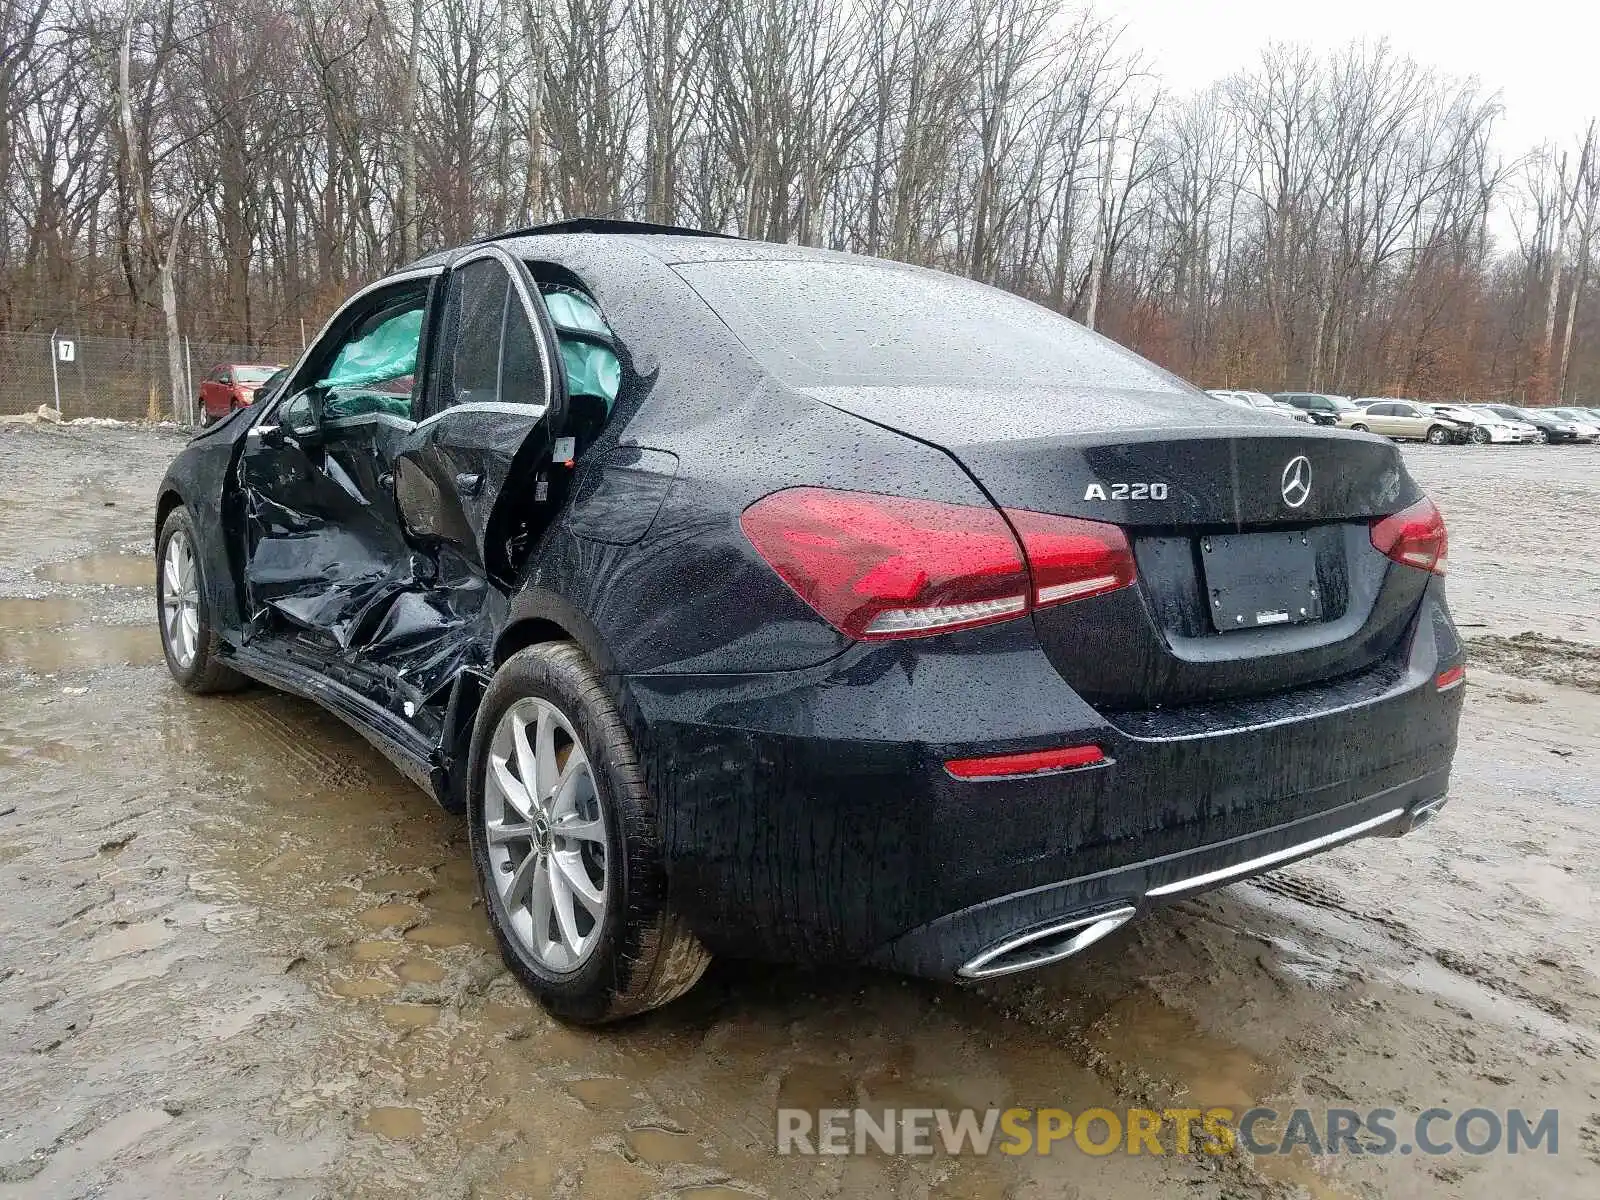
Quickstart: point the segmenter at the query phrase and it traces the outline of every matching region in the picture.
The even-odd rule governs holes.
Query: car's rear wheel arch
[[[531,646],[550,641],[575,640],[570,631],[555,621],[547,618],[528,618],[509,624],[497,637],[492,654],[492,665],[496,670],[513,655]]]

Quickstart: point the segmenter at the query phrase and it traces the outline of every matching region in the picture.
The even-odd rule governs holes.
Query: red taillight
[[[997,509],[802,486],[774,493],[749,506],[740,519],[747,538],[784,581],[835,627],[855,639],[872,640],[925,635],[1010,619],[1037,607],[1110,591],[1134,581],[1133,559],[1124,534],[1113,525],[1009,509],[1010,527]]]
[[[1033,603],[1037,607],[1098,595],[1133,584],[1136,576],[1134,558],[1125,534],[1119,526],[1083,519],[1010,509],[1005,512],[1020,537],[1033,580]]]
[[[1447,535],[1442,515],[1432,501],[1425,497],[1404,510],[1374,522],[1370,530],[1371,541],[1375,548],[1396,562],[1440,574],[1446,573]]]
[[[1018,543],[997,510],[870,494],[803,487],[772,493],[745,510],[740,522],[748,539],[787,584],[834,626],[857,640],[902,637],[962,628],[1019,615],[1028,609],[1028,577]]]
[[[1436,677],[1436,691],[1443,692],[1450,690],[1462,684],[1465,679],[1465,665],[1457,665],[1439,673]]]
[[[975,758],[947,760],[944,767],[954,777],[964,779],[999,778],[1082,767],[1105,761],[1105,754],[1095,744]]]

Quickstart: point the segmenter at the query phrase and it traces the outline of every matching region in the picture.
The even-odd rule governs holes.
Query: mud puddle
[[[71,585],[92,585],[122,587],[153,587],[155,583],[155,567],[153,558],[147,553],[134,554],[100,552],[58,562],[47,563],[37,568],[36,575],[42,581]]]
[[[119,665],[142,666],[159,661],[162,657],[159,633],[152,624],[143,626],[86,625],[65,629],[22,629],[0,628],[0,663],[39,674],[49,674]]]
[[[53,629],[85,620],[90,609],[85,601],[58,595],[38,598],[0,598],[0,629],[11,630]]]

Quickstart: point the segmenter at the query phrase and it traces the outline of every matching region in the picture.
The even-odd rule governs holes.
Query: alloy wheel
[[[507,913],[509,927],[522,946],[548,970],[568,973],[583,965],[601,939],[608,900],[609,848],[605,819],[589,760],[570,721],[556,706],[538,697],[525,697],[506,710],[495,729],[485,761],[484,826],[491,878]]]
[[[161,598],[164,637],[171,654],[180,669],[187,670],[194,663],[199,639],[199,606],[198,577],[192,543],[186,532],[179,528],[168,540],[163,558]]]

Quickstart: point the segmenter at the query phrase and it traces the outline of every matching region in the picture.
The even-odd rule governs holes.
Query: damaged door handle
[[[481,492],[483,481],[482,475],[478,473],[458,473],[455,477],[455,485],[460,494],[466,496],[476,496]]]

